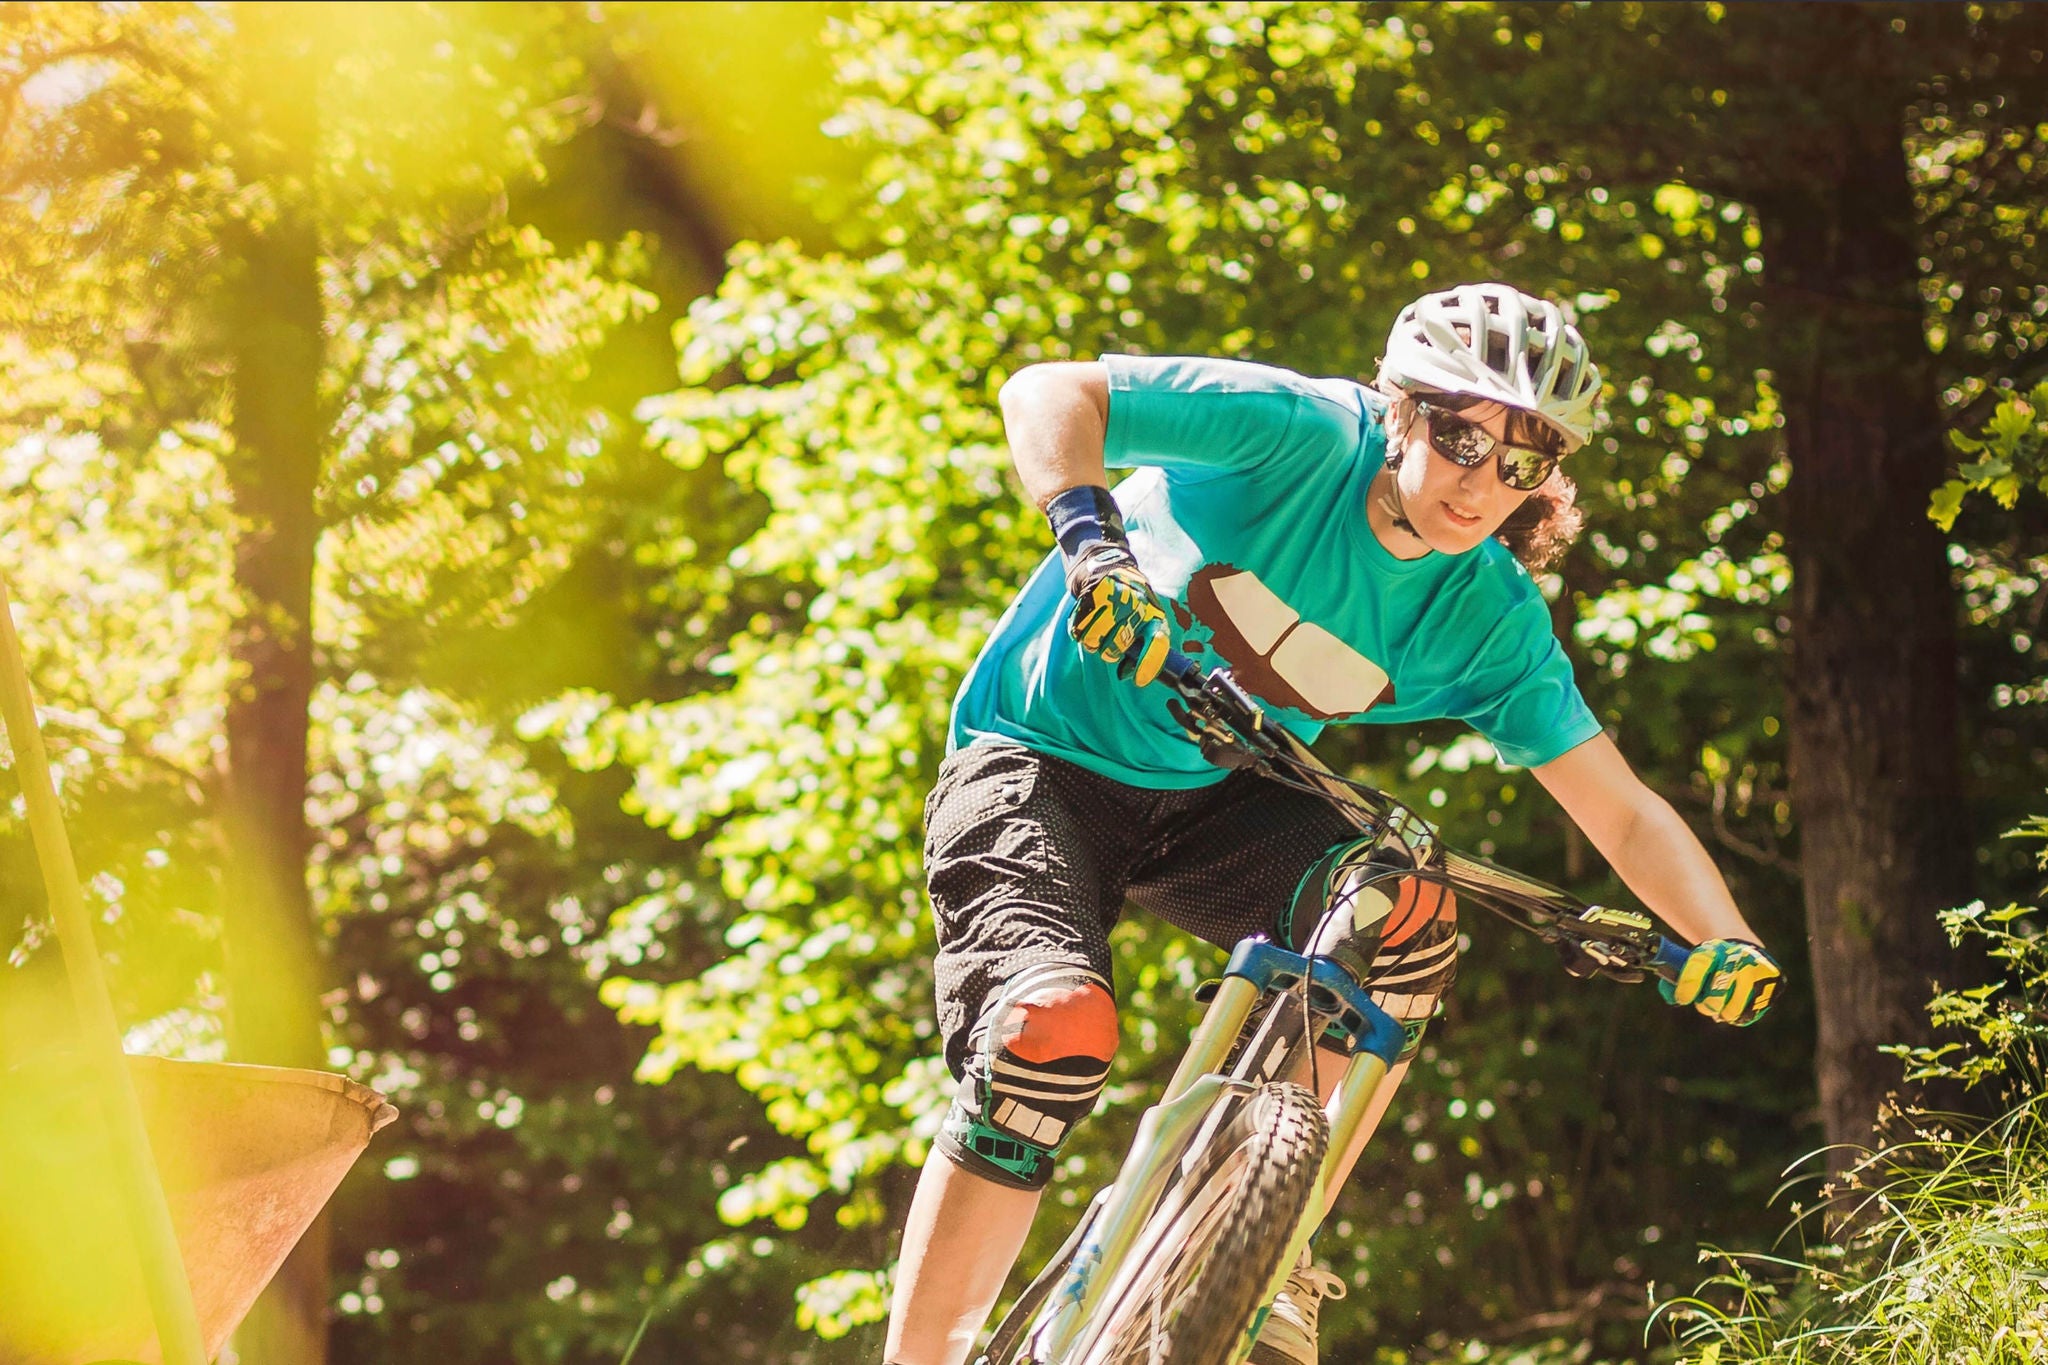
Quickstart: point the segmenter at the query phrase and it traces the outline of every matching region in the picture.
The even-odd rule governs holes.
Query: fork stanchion
[[[11,613],[12,604],[4,577],[0,577],[0,702],[36,850],[77,1009],[88,1067],[96,1078],[115,1166],[115,1181],[122,1194],[157,1329],[164,1365],[206,1365],[202,1336],[176,1233],[131,1078],[36,718],[32,691]]]
[[[1329,1186],[1351,1141],[1390,1068],[1383,1058],[1366,1052],[1355,1054],[1351,1067],[1339,1087],[1330,1112],[1330,1139],[1318,1180],[1319,1187],[1325,1189],[1330,1200],[1334,1202],[1335,1192]]]
[[[1260,997],[1260,988],[1251,981],[1239,976],[1227,975],[1222,981],[1162,1097],[1162,1103],[1178,1098],[1204,1073],[1221,1072],[1225,1060],[1252,1009]]]

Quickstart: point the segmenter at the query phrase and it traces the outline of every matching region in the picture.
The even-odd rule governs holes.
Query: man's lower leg
[[[991,1002],[971,1038],[972,1048],[958,1091],[919,1181],[904,1235],[893,1298],[885,1359],[896,1365],[962,1365],[1021,1247],[1045,1184],[1053,1177],[1057,1148],[1092,1107],[1108,1072],[1117,1041],[1115,1006],[1104,979],[1087,968],[1047,962],[1024,970]]]
[[[893,1292],[884,1359],[894,1365],[964,1365],[1024,1241],[1042,1192],[1009,1187],[973,1174],[935,1150],[925,1162],[906,1225]]]

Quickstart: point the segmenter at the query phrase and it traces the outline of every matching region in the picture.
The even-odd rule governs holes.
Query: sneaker
[[[1318,1365],[1317,1328],[1320,1303],[1324,1299],[1342,1299],[1346,1292],[1345,1282],[1335,1274],[1312,1265],[1307,1250],[1278,1293],[1248,1357],[1249,1365]]]

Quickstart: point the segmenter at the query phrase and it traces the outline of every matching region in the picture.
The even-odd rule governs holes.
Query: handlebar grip
[[[1692,951],[1687,945],[1666,937],[1661,937],[1651,966],[1658,976],[1675,983]]]
[[[1199,681],[1201,670],[1199,665],[1186,655],[1176,650],[1169,650],[1160,670],[1159,677],[1176,688],[1184,688]]]

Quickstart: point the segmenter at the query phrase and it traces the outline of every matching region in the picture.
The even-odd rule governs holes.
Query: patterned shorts
[[[926,804],[925,862],[939,945],[935,970],[938,1015],[948,1067],[957,1078],[967,1062],[970,1033],[988,1001],[1016,974],[1037,964],[1064,963],[1113,981],[1108,935],[1128,901],[1213,944],[1228,948],[1253,932],[1283,938],[1293,897],[1305,873],[1332,847],[1358,837],[1352,825],[1321,799],[1239,769],[1213,785],[1184,791],[1135,788],[1053,756],[1009,744],[975,744],[946,757]],[[1448,990],[1455,958],[1433,985]],[[1431,939],[1456,933],[1449,919]],[[1297,928],[1302,939],[1315,927],[1312,919]]]

